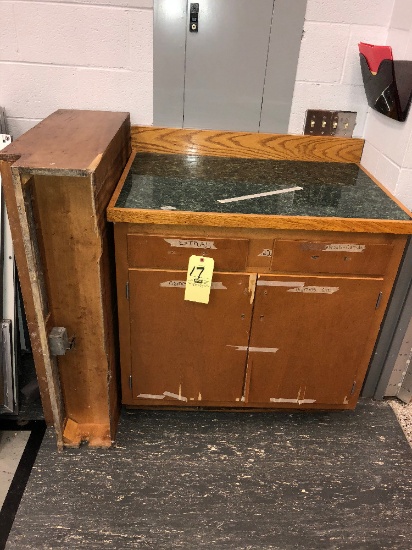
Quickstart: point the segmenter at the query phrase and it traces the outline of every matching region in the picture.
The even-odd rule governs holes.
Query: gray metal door
[[[188,0],[154,0],[154,122],[156,126],[279,133],[287,133],[307,0],[199,0],[193,4]],[[198,32],[190,32],[190,4],[198,5]]]
[[[199,0],[199,31],[187,33],[184,107],[184,128],[204,128],[228,130],[259,131],[259,126],[273,7],[273,0]]]

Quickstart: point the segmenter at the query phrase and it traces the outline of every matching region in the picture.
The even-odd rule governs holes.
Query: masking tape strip
[[[151,399],[164,399],[165,395],[146,394],[140,394],[136,397],[140,398]]]
[[[331,252],[354,252],[359,253],[364,252],[364,251],[366,247],[365,245],[353,244],[342,244],[339,243],[335,244],[329,244],[325,246],[322,250],[322,251]]]
[[[188,401],[187,397],[184,397],[180,395],[173,393],[165,391],[163,395],[167,397],[173,398],[178,400],[186,402]]]
[[[238,351],[260,352],[267,353],[276,353],[278,350],[278,348],[260,347],[237,346],[233,345],[227,345],[227,347],[233,347]]]
[[[301,187],[298,186],[290,188],[261,193],[248,195],[224,199],[218,199],[217,202],[222,203],[227,203],[246,200],[251,199],[279,194],[288,193],[304,189]]]
[[[216,249],[218,248],[214,245],[214,241],[189,240],[175,239],[163,239],[172,247],[184,248],[201,249]]]
[[[276,281],[258,280],[257,282],[257,286],[263,286],[284,287],[303,287],[305,284],[305,282],[301,282],[281,281]]]
[[[332,287],[310,286],[306,287],[300,286],[302,287],[292,288],[287,291],[288,292],[295,292],[313,294],[332,294],[338,291],[340,287]]]
[[[277,398],[270,398],[270,402],[275,403],[296,403],[300,405],[303,404],[307,404],[314,403],[317,401],[314,399],[297,399]]]

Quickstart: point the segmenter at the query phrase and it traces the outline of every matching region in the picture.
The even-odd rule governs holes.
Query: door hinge
[[[132,375],[129,375],[129,389],[132,390]]]
[[[383,295],[382,291],[380,292],[379,292],[376,302],[375,306],[375,310],[378,309],[379,306],[381,302],[382,296]]]
[[[126,299],[129,300],[129,282],[126,282]]]
[[[355,391],[356,385],[357,385],[356,381],[356,379],[353,383],[351,390],[350,395],[353,395]]]

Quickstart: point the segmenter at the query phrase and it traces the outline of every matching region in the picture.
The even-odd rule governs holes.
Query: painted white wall
[[[370,109],[367,119],[364,133],[365,145],[361,163],[367,169],[382,183],[406,206],[412,210],[412,113],[410,112],[406,121],[402,123],[390,119]],[[393,47],[394,59],[401,59],[412,60],[412,0],[395,0],[394,8],[387,39],[387,44]]]
[[[125,111],[130,112],[133,124],[151,125],[153,120],[153,0],[22,0],[7,1],[1,0],[0,5],[0,19],[2,26],[0,37],[0,104],[6,108],[10,132],[17,137],[58,108],[68,108]]]
[[[363,137],[366,118],[369,109],[363,87],[359,61],[358,43],[362,41],[374,44],[386,44],[388,29],[393,10],[394,0],[312,0],[308,0],[304,29],[299,59],[288,133],[302,134],[307,109],[349,110],[357,112],[357,120],[354,136]],[[412,0],[403,0],[408,3]]]

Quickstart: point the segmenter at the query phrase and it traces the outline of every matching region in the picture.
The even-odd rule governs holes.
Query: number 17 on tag
[[[209,303],[209,299],[214,267],[214,259],[201,256],[192,255],[189,260],[184,300],[191,301],[207,304]]]

